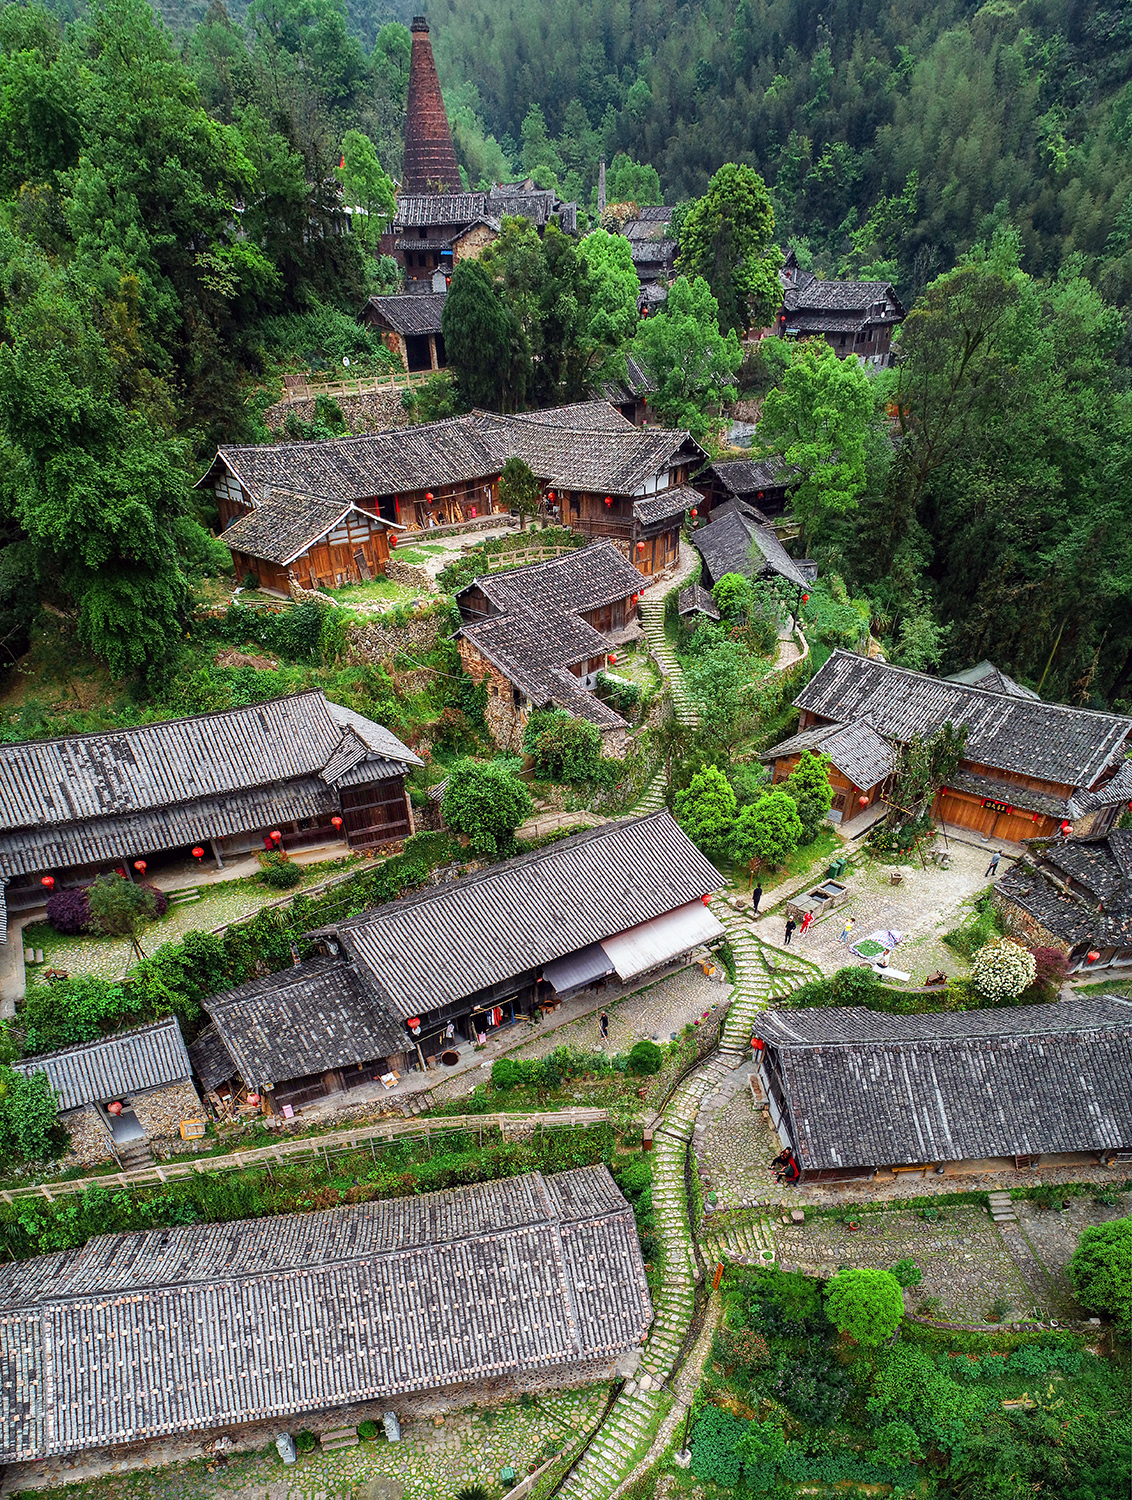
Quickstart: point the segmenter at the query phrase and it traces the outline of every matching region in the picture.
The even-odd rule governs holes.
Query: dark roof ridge
[[[73,1044],[47,1052],[32,1053],[15,1060],[20,1064],[36,1064],[52,1060],[102,1045],[118,1042],[173,1026],[179,1027],[176,1016],[169,1016],[138,1026],[124,1028],[120,1031],[102,1034],[90,1040]]]
[[[17,751],[27,746],[71,743],[77,740],[90,741],[128,733],[135,733],[208,719],[215,719],[251,711],[268,703],[273,704],[315,696],[325,702],[326,698],[323,688],[311,687],[252,704],[236,705],[223,709],[152,721],[146,724],[124,725],[111,729],[38,739],[21,740],[0,744],[0,754]]]
[[[1002,1028],[966,1032],[950,1030],[946,1027],[901,1035],[895,1030],[889,1036],[802,1038],[784,1040],[778,1036],[773,1037],[773,1045],[781,1050],[805,1050],[824,1049],[858,1051],[863,1047],[913,1046],[933,1042],[962,1042],[966,1045],[989,1043],[1004,1037],[1020,1039],[1067,1034],[1062,1031],[1036,1024],[1032,1026],[1010,1027],[1008,1021],[1020,1011],[1054,1013],[1058,1004],[1067,1003],[1075,1007],[1082,1003],[1077,999],[1067,1002],[1056,1001],[1026,1006],[978,1007],[976,1013],[1003,1012]],[[1129,1007],[1127,1018],[1098,1014],[1094,1020],[1075,1020],[1071,1031],[1076,1034],[1132,1026],[1132,998],[1107,993],[1103,998],[1105,1002]],[[843,1015],[878,1017],[896,1024],[903,1020],[927,1021],[932,1013],[904,1016],[874,1011],[865,1006],[829,1007]],[[781,1016],[798,1012],[788,1009],[774,1011],[770,1018],[775,1027],[782,1026]],[[955,1020],[970,1012],[943,1011],[936,1013],[942,1018]],[[803,1013],[824,1007],[799,1007]]]

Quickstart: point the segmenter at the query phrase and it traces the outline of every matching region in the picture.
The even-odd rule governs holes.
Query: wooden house
[[[601,1385],[613,1378],[616,1362],[645,1341],[653,1314],[633,1212],[604,1165],[544,1177],[541,1173],[315,1212],[95,1235],[84,1247],[0,1266],[0,1354],[9,1377],[0,1416],[0,1461],[32,1480],[31,1464],[105,1448],[116,1463],[144,1460],[145,1443],[200,1443],[236,1431],[240,1446],[260,1447],[267,1434],[310,1426],[325,1433],[377,1417],[419,1392],[432,1392],[435,1405],[452,1408],[484,1382],[511,1392]]]
[[[1036,846],[995,885],[992,900],[1008,932],[1034,947],[1055,948],[1067,956],[1072,971],[1101,970],[1132,964],[1132,829],[1113,829],[1104,834],[1058,839]]]
[[[968,729],[964,760],[935,799],[931,814],[939,821],[973,831],[989,839],[1017,841],[1055,835],[1064,827],[1078,833],[1101,833],[1113,826],[1128,798],[1127,743],[1132,732],[1132,718],[1075,708],[945,680],[837,649],[794,701],[800,712],[800,732],[857,725],[888,742],[902,745],[914,735],[930,736],[947,724]],[[774,762],[776,780],[785,774],[801,752],[797,735],[766,753]]]
[[[208,852],[221,867],[225,856],[263,849],[271,832],[285,850],[346,840],[353,849],[395,845],[414,831],[404,779],[419,758],[383,727],[311,690],[249,706],[97,734],[0,746],[0,783],[4,788],[4,813],[0,826],[0,924],[4,921],[3,899],[18,912],[43,906],[48,889],[89,883],[97,874],[117,868],[131,878],[137,859],[151,869],[190,862],[193,848]]]
[[[636,615],[642,575],[609,541],[598,541],[565,556],[473,580],[456,598],[464,623],[457,640],[465,671],[489,688],[485,714],[495,740],[504,748],[521,753],[529,713],[536,708],[556,707],[597,724],[606,740],[606,754],[619,755],[625,748],[626,721],[591,692],[597,673],[607,667],[612,649],[641,633]]]
[[[715,512],[708,524],[699,526],[692,534],[694,545],[701,555],[705,582],[712,586],[727,574],[737,574],[754,579],[777,577],[793,587],[798,601],[808,587],[808,580],[769,525],[759,523],[740,505],[728,505],[720,512]]]
[[[588,536],[608,539],[647,576],[663,575],[678,562],[680,533],[688,513],[699,506],[702,497],[689,482],[707,460],[707,453],[685,431],[635,427],[604,401],[508,417],[480,414],[479,429],[502,457],[520,456],[544,484],[549,516]]]
[[[359,971],[343,958],[326,955],[248,982],[203,1002],[212,1023],[188,1049],[193,1068],[205,1091],[232,1096],[235,1084],[260,1095],[268,1115],[372,1084],[392,1070],[403,1074],[415,1059],[415,1051],[401,1021],[390,1014],[368,990]]]
[[[201,1102],[192,1083],[192,1069],[175,1017],[55,1051],[21,1059],[10,1065],[25,1078],[44,1073],[56,1098],[60,1121],[72,1138],[66,1165],[93,1166],[114,1160],[124,1171],[153,1164],[153,1146],[171,1148],[180,1138],[180,1122],[201,1118]]]
[[[1048,1004],[920,1015],[890,1015],[861,1008],[807,1008],[761,1012],[756,1023],[757,1075],[779,1140],[795,1154],[803,1185],[909,1173],[923,1177],[977,1174],[1026,1168],[1114,1165],[1132,1149],[1132,1002],[1110,996]]]
[[[221,538],[230,551],[237,577],[252,579],[255,586],[289,595],[293,581],[309,589],[331,588],[365,582],[384,574],[390,553],[389,537],[395,526],[352,503],[309,496],[273,493],[264,503],[231,520]]]
[[[438,273],[448,278],[462,260],[478,259],[500,234],[504,216],[526,217],[541,233],[551,221],[570,234],[576,233],[576,204],[560,202],[553,192],[536,189],[533,184],[508,184],[485,192],[406,193],[398,197],[392,228],[382,240],[382,248],[396,259],[409,283],[431,282]]]
[[[782,516],[787,508],[791,476],[774,458],[758,459],[716,460],[697,478],[696,485],[705,495],[707,513],[714,516],[723,512],[727,502],[734,502],[753,519],[762,524]]]
[[[854,356],[878,368],[890,365],[893,334],[905,318],[905,310],[890,282],[825,281],[799,267],[791,251],[780,273],[783,287],[783,299],[774,330],[781,338],[823,337],[841,359]]]
[[[435,371],[446,367],[446,356],[442,328],[442,314],[447,291],[442,290],[416,294],[371,297],[362,313],[362,322],[373,331],[377,332],[388,349],[400,358],[403,368],[410,372]]]
[[[665,811],[642,818],[610,823],[310,933],[329,952],[344,955],[362,974],[366,989],[403,1024],[406,1043],[427,1057],[442,1049],[450,1023],[460,1042],[473,1042],[608,977],[632,981],[724,932],[704,899],[723,884],[722,878]]]
[[[835,823],[848,823],[868,810],[886,792],[896,761],[893,746],[864,721],[843,725],[821,725],[801,732],[776,746],[759,758],[773,765],[773,782],[785,781],[797,765],[802,755],[808,752],[825,756],[829,762],[828,776],[834,795],[828,816]]]

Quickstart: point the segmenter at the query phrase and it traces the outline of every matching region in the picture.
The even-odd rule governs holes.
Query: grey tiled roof
[[[559,557],[490,575],[480,575],[467,588],[479,588],[500,611],[519,610],[532,614],[553,610],[586,612],[618,600],[626,600],[643,588],[642,574],[609,541],[595,540],[586,546]]]
[[[238,1070],[236,1064],[228,1053],[221,1036],[215,1025],[209,1024],[187,1048],[193,1071],[206,1091],[216,1088],[220,1083],[236,1078]]]
[[[406,1017],[443,1006],[699,899],[722,884],[721,877],[665,811],[644,818],[608,824],[429,891],[360,915],[329,929],[366,968],[397,1014]]]
[[[811,277],[784,289],[784,304],[788,313],[798,309],[833,312],[865,312],[870,306],[881,303],[892,303],[898,315],[903,316],[903,309],[890,282],[868,282],[825,280]]]
[[[1115,774],[1101,785],[1090,791],[1077,793],[1073,798],[1071,805],[1074,816],[1106,806],[1111,806],[1124,801],[1132,802],[1132,759],[1125,759],[1120,764]]]
[[[772,572],[803,588],[807,581],[769,526],[762,526],[738,510],[712,519],[707,526],[699,528],[693,535],[694,544],[703,558],[712,581],[717,581],[727,573],[738,573],[748,577],[765,575]],[[757,548],[763,559],[761,566],[751,558],[752,546]]]
[[[441,332],[441,319],[447,292],[430,293],[370,297],[367,307],[377,312],[390,328],[403,335],[424,335]]]
[[[780,487],[790,482],[793,475],[780,461],[769,458],[761,460],[738,460],[716,461],[711,466],[711,470],[731,494],[749,499],[757,496],[758,491]]]
[[[1100,949],[1132,947],[1132,830],[1114,830],[1104,835],[1056,840],[1035,856],[1033,866],[1026,862],[1015,866],[999,883],[999,895],[1016,903],[1072,948],[1087,943]]]
[[[710,592],[699,585],[695,584],[682,589],[678,597],[678,614],[683,615],[698,612],[715,621],[719,621],[721,616]]]
[[[45,1072],[62,1112],[95,1102],[109,1102],[132,1093],[142,1092],[191,1077],[191,1067],[177,1020],[172,1018],[101,1039],[14,1062],[12,1068],[26,1077]]]
[[[1021,698],[1038,699],[1038,694],[1018,683],[989,661],[984,660],[974,666],[948,675],[945,680]]]
[[[341,524],[352,511],[364,515],[369,522],[387,528],[389,524],[348,502],[324,499],[309,495],[274,493],[255,509],[235,519],[222,533],[222,541],[230,550],[285,566],[291,564],[321,538]]]
[[[421,227],[448,224],[461,225],[470,223],[485,213],[485,193],[468,193],[403,195],[397,199],[393,227],[397,231],[410,227]]]
[[[1132,1005],[1108,997],[1098,1002],[1076,1002],[929,1016],[885,1016],[855,1009],[766,1012],[757,1019],[757,1032],[772,1048],[781,1068],[794,1150],[804,1169],[884,1165],[1132,1147]]]
[[[682,517],[686,511],[699,507],[703,499],[701,494],[689,486],[675,486],[652,496],[634,501],[634,514],[644,528],[678,516]]]
[[[502,466],[493,447],[486,445],[475,416],[464,416],[413,427],[320,442],[221,447],[214,462],[198,484],[198,488],[225,472],[233,474],[257,505],[277,492],[315,496],[343,503],[487,478],[497,474]]]
[[[0,1402],[0,1459],[40,1457],[272,1418],[296,1427],[300,1413],[619,1354],[642,1341],[652,1314],[632,1213],[602,1166],[544,1180],[541,1175],[313,1214],[98,1237],[69,1262],[54,1258],[45,1278],[23,1278],[24,1306],[0,1318],[0,1347],[6,1379]]]
[[[649,395],[655,390],[655,383],[640,363],[630,355],[626,357],[626,382],[612,382],[604,386],[603,393],[609,402],[623,403]],[[649,288],[649,301],[653,300],[652,293],[660,289]],[[658,300],[666,300],[667,295],[665,291]]]
[[[904,742],[914,734],[934,734],[945,722],[968,727],[965,760],[1074,787],[1089,787],[1119,756],[1132,727],[1132,718],[1011,697],[953,683],[837,649],[795,700],[795,705],[823,718],[843,723],[866,717],[880,734]]]
[[[355,968],[345,959],[321,956],[281,972],[255,979],[203,1002],[242,1081],[252,1089],[269,1089],[284,1081],[387,1057],[407,1049],[412,1042],[402,1023],[394,1019],[369,992]]]
[[[463,627],[460,633],[529,697],[537,707],[555,705],[605,727],[624,727],[625,721],[605,704],[580,686],[576,677],[566,669],[609,652],[609,641],[577,615],[560,610],[547,610],[538,614],[514,610]]]
[[[834,766],[857,787],[867,791],[890,776],[895,768],[895,757],[892,745],[863,721],[845,726],[820,726],[802,732],[782,742],[760,755],[761,760],[772,761],[809,750],[827,755]]]
[[[601,431],[613,431],[623,433],[636,431],[633,424],[618,411],[607,399],[594,399],[587,401],[523,414],[524,421],[576,431],[590,430]]]
[[[521,456],[540,479],[562,488],[629,496],[649,478],[666,470],[679,455],[697,463],[707,456],[685,431],[634,427],[618,430],[569,429],[525,416],[504,416],[483,412],[478,418],[484,441],[494,446],[501,464],[507,456]]]

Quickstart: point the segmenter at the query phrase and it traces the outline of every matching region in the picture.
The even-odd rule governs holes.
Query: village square
[[[828,136],[831,89],[884,96],[895,132],[925,87],[962,101],[896,40],[884,82],[818,15],[800,94],[766,59],[796,25],[742,3],[680,87],[705,107],[662,131],[654,116],[679,25],[655,13],[656,46],[599,65],[596,21],[572,101],[529,105],[497,138],[499,77],[534,89],[539,46],[510,55],[491,16],[338,5],[182,9],[105,0],[67,13],[2,6],[0,443],[7,459],[0,578],[0,1096],[0,1495],[124,1500],[727,1500],[730,1495],[1112,1500],[1128,1492],[1132,1276],[1132,632],[1129,594],[1128,207],[1054,258],[1016,183],[957,232],[952,188],[929,226],[917,167],[871,176],[886,135]],[[1039,44],[986,5],[959,28],[997,80],[1100,70],[1083,36],[1118,37],[1105,12]],[[1081,101],[1062,80],[1033,124],[1047,172],[1086,174]],[[1114,39],[1090,152],[1125,152],[1129,96]],[[709,101],[774,127],[703,168]],[[469,25],[480,28],[485,66],[454,77]]]

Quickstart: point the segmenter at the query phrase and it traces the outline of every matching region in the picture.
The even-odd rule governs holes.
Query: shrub
[[[156,913],[156,904],[152,889],[138,885],[116,873],[97,876],[87,892],[90,914],[90,929],[107,935],[135,937],[144,922],[152,920]]]
[[[976,904],[971,916],[959,927],[943,935],[943,942],[970,961],[979,949],[1002,931],[999,919],[988,897],[983,897]]]
[[[450,773],[442,804],[442,816],[448,827],[467,836],[472,847],[477,852],[492,858],[505,853],[513,846],[515,830],[531,812],[532,804],[529,792],[516,773],[517,763],[509,758],[486,762],[463,760],[455,765]]]
[[[921,1284],[923,1280],[923,1272],[916,1262],[910,1258],[902,1258],[891,1268],[891,1272],[902,1289],[907,1289]]]
[[[1077,1298],[1083,1306],[1094,1312],[1109,1315],[1125,1333],[1132,1327],[1132,1217],[1124,1217],[1104,1224],[1085,1228],[1067,1268]]]
[[[89,930],[90,912],[87,887],[80,887],[56,892],[50,896],[46,904],[48,922],[57,932],[68,935],[77,935]]]
[[[524,736],[524,746],[533,757],[536,771],[542,777],[555,782],[577,784],[593,780],[598,775],[601,758],[602,737],[597,725],[574,717],[561,711],[533,714]]]
[[[379,1430],[378,1425],[374,1420],[366,1419],[358,1424],[356,1430],[359,1437],[364,1440],[371,1441],[377,1438]]]
[[[293,888],[302,881],[302,869],[288,858],[283,850],[274,850],[261,854],[260,859],[261,869],[258,877],[270,888],[283,890]]]
[[[616,712],[625,717],[641,700],[642,690],[638,683],[618,679],[605,672],[599,672],[598,677],[599,694]]]
[[[317,1439],[314,1433],[305,1429],[296,1434],[294,1441],[297,1453],[305,1453],[310,1452],[317,1446]]]
[[[794,799],[780,787],[767,791],[754,802],[744,807],[735,822],[731,842],[731,851],[736,863],[753,866],[757,861],[761,867],[772,868],[783,863],[803,840],[803,828]]]
[[[1046,947],[1032,949],[1036,969],[1034,981],[1024,993],[1023,1000],[1034,1003],[1055,1001],[1068,973],[1069,963],[1068,957],[1058,949]]]
[[[169,899],[166,893],[156,886],[149,884],[145,884],[140,888],[149,893],[153,902],[153,918],[160,918],[165,915],[169,904]]]
[[[709,858],[722,857],[728,852],[737,806],[735,795],[724,773],[716,765],[706,765],[693,776],[688,786],[676,794],[673,805],[674,816],[690,839],[700,847]]]
[[[712,590],[713,600],[723,616],[730,619],[747,617],[754,603],[754,593],[751,582],[741,574],[729,573],[722,576]]]
[[[630,1071],[634,1074],[640,1076],[654,1075],[659,1072],[663,1064],[664,1057],[663,1048],[648,1039],[636,1042],[629,1053],[628,1061]]]
[[[802,828],[802,843],[811,843],[828,822],[827,814],[832,804],[833,790],[829,778],[830,763],[828,756],[805,751],[783,785],[786,792],[794,801]]]
[[[1000,936],[988,942],[975,953],[972,963],[972,979],[980,995],[991,1005],[1012,1004],[1035,981],[1036,963],[1034,955],[1014,939]]]
[[[877,1345],[886,1341],[899,1325],[904,1313],[903,1296],[899,1282],[890,1272],[869,1268],[842,1269],[827,1285],[826,1304],[828,1315],[839,1331],[866,1345]]]
[[[57,1100],[46,1074],[41,1072],[27,1077],[7,1067],[0,1067],[0,1161],[11,1163],[29,1162],[38,1163],[57,1158],[66,1148],[68,1137],[57,1121]]]
[[[490,1493],[483,1485],[474,1484],[463,1487],[456,1492],[455,1500],[490,1500]]]

